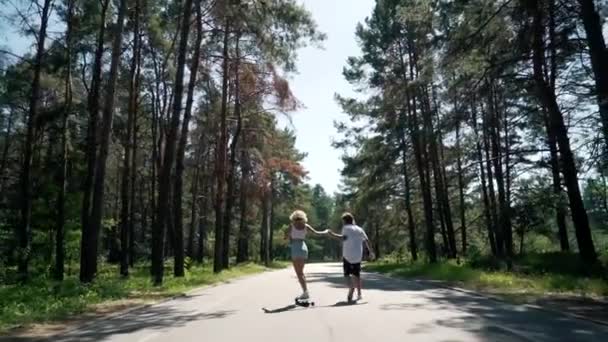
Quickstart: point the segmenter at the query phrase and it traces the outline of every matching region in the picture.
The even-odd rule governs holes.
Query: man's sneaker
[[[361,294],[358,294],[357,299],[357,301],[361,301],[363,298]]]

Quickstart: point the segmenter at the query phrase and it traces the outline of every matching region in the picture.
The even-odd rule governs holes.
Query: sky
[[[374,4],[374,0],[299,0],[311,13],[318,25],[319,30],[328,35],[322,50],[311,46],[298,51],[298,74],[290,78],[290,85],[295,96],[307,107],[292,114],[291,118],[297,137],[296,146],[300,151],[308,153],[308,157],[304,160],[304,166],[309,173],[310,184],[321,184],[327,192],[331,194],[338,190],[340,182],[340,170],[342,169],[341,152],[331,147],[332,138],[337,137],[334,121],[343,121],[348,119],[334,99],[335,92],[347,97],[354,95],[352,86],[345,81],[342,75],[342,70],[348,57],[360,55],[360,51],[355,38],[356,25],[370,15]]]
[[[333,98],[335,93],[345,96],[354,96],[352,88],[343,78],[342,71],[348,57],[361,54],[355,39],[355,31],[356,25],[370,15],[374,4],[374,0],[298,0],[311,12],[319,30],[327,35],[327,39],[323,43],[323,49],[313,46],[298,50],[297,73],[288,77],[292,91],[305,108],[291,114],[291,124],[284,118],[278,118],[281,125],[291,125],[297,135],[296,146],[300,151],[309,154],[303,163],[309,177],[308,182],[312,184],[321,184],[327,192],[331,194],[337,191],[340,183],[340,170],[342,169],[341,152],[331,146],[332,139],[338,136],[333,122],[349,120]],[[30,50],[31,42],[20,36],[13,26],[1,19],[0,24],[0,48],[7,48],[18,55],[22,55]],[[10,8],[0,4],[0,12],[9,13]]]

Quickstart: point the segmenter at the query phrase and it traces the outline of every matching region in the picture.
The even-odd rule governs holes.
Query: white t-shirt
[[[363,251],[363,242],[369,239],[368,238],[364,230],[360,227],[356,225],[344,225],[341,234],[344,238],[343,243],[343,258],[347,260],[350,263],[359,263],[362,261]]]

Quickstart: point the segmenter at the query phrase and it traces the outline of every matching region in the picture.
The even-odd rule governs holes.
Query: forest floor
[[[182,278],[174,278],[171,265],[166,266],[164,284],[160,287],[156,287],[151,284],[148,266],[140,265],[132,269],[129,278],[124,279],[119,276],[118,266],[103,264],[95,282],[87,287],[78,281],[77,272],[59,283],[44,277],[33,279],[26,285],[0,285],[0,336],[28,337],[35,336],[49,336],[89,321],[143,306],[156,303],[169,298],[179,297],[191,290],[204,286],[227,282],[243,276],[285,267],[287,263],[276,263],[267,268],[257,264],[250,263],[233,267],[218,274],[214,274],[211,265],[193,266],[186,272],[186,276]]]
[[[437,285],[473,291],[492,298],[518,304],[532,305],[545,309],[559,311],[608,325],[608,281],[605,274],[597,273],[590,275],[583,275],[577,258],[559,253],[551,254],[533,254],[517,260],[512,271],[508,272],[489,267],[487,262],[472,263],[468,262],[445,261],[434,264],[415,263],[402,263],[391,261],[383,261],[367,264],[366,270],[400,278],[436,281]]]

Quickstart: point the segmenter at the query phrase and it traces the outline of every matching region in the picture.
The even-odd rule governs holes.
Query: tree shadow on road
[[[414,282],[392,281],[387,281],[387,277],[372,273],[363,273],[362,276],[363,288],[367,289],[387,291],[418,291],[425,290],[425,288],[421,287]],[[329,283],[333,288],[347,289],[346,279],[342,274],[341,268],[338,273],[320,273],[314,272],[306,273],[307,283]]]
[[[510,304],[471,293],[445,288],[435,282],[426,280],[407,280],[390,278],[379,274],[365,272],[362,276],[364,289],[391,292],[390,298],[398,298],[395,302],[379,304],[381,310],[392,311],[399,310],[408,311],[414,314],[423,310],[430,311],[429,316],[434,317],[432,312],[450,311],[455,313],[454,317],[443,319],[432,319],[420,324],[411,330],[411,334],[432,333],[437,327],[453,328],[470,332],[483,341],[535,341],[539,342],[568,341],[608,341],[608,327],[583,320],[574,319],[565,315],[537,309],[527,306]],[[327,283],[336,288],[346,289],[346,283],[339,266],[334,266],[330,273],[307,273],[308,282]]]
[[[306,309],[333,308],[350,306],[361,305],[367,304],[367,302],[363,302],[351,301],[352,302],[344,301],[339,301],[334,304],[330,305],[318,305],[312,306],[308,308],[301,308]],[[283,307],[276,308],[274,309],[262,308],[263,311],[268,314],[282,313],[290,311],[299,307],[295,304],[291,304]]]
[[[425,293],[418,294],[419,298],[404,297],[402,302],[380,305],[381,310],[399,310],[415,312],[417,310],[449,310],[461,313],[461,315],[445,319],[437,319],[419,324],[408,332],[412,334],[428,333],[437,327],[455,328],[473,333],[484,341],[535,341],[539,342],[560,341],[608,341],[608,327],[580,320],[570,318],[564,315],[556,314],[521,305],[514,305],[472,294],[443,288],[439,288],[429,283]],[[421,297],[426,302],[420,302]]]
[[[74,331],[67,333],[62,336],[54,336],[48,339],[48,341],[59,342],[77,341],[86,342],[101,341],[111,336],[116,335],[133,333],[145,329],[160,330],[171,328],[182,327],[193,321],[197,321],[215,319],[221,319],[231,315],[235,312],[233,311],[200,312],[181,310],[167,306],[153,306],[133,311],[124,315],[100,321],[96,321],[92,324],[81,327]]]

